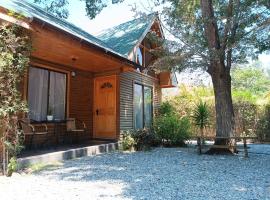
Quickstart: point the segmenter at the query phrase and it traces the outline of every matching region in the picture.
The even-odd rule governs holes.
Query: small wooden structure
[[[177,80],[175,74],[169,71],[163,71],[165,72],[160,72],[158,76],[159,76],[160,84],[161,88],[167,88],[176,87],[177,85]]]
[[[256,137],[213,137],[203,136],[199,136],[195,139],[197,139],[197,148],[198,154],[202,154],[202,148],[205,146],[208,146],[209,148],[218,149],[227,149],[233,152],[232,150],[237,150],[237,142],[242,141],[243,141],[244,153],[244,155],[247,159],[248,157],[248,153],[247,140],[250,139],[255,140],[258,138]],[[203,142],[203,141],[207,140],[211,140],[212,141],[217,139],[223,139],[230,140],[234,140],[234,142],[226,145],[204,145]]]

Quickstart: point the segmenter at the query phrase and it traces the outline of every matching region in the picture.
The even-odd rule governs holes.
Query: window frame
[[[48,115],[49,108],[50,86],[50,76],[51,72],[55,72],[57,73],[64,74],[65,76],[66,81],[64,82],[66,83],[65,90],[65,107],[64,111],[65,111],[64,115],[66,119],[68,116],[68,98],[69,90],[68,92],[69,84],[69,79],[70,75],[68,71],[63,70],[59,69],[59,70],[52,67],[40,66],[35,64],[31,64],[30,62],[30,64],[27,71],[27,84],[26,99],[28,104],[29,92],[29,70],[31,67],[39,69],[48,71],[48,80],[47,87],[48,85],[47,92],[47,114],[45,115]],[[41,121],[36,121],[32,119],[30,119],[31,121],[40,123],[47,122],[51,122],[47,120],[48,119]]]
[[[135,81],[133,81],[133,129],[141,129],[139,128],[134,127],[136,126],[135,119],[136,121],[135,108],[135,100],[134,96],[135,88],[135,84],[142,86],[142,97],[143,101],[142,105],[143,117],[143,127],[141,128],[146,128],[145,123],[146,125],[145,120],[145,100],[144,96],[146,95],[144,95],[145,91],[144,88],[147,87],[151,89],[151,95],[152,99],[151,104],[151,117],[152,121],[151,124],[153,124],[154,110],[154,87],[151,85],[145,84]]]

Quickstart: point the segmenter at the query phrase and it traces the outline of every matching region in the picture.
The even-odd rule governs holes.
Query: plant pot
[[[47,121],[52,121],[53,119],[53,115],[47,115]]]

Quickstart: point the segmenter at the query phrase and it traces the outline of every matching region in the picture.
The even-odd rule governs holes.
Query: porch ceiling
[[[115,70],[119,69],[124,66],[131,66],[124,62],[96,48],[91,46],[86,42],[61,31],[56,30],[49,26],[44,25],[42,26],[34,23],[32,26],[32,31],[33,47],[32,56],[40,59],[73,67],[78,69],[87,71],[92,72],[102,72],[111,70]],[[76,61],[71,60],[75,57]]]

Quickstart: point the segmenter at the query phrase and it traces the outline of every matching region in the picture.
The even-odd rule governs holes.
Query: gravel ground
[[[120,153],[116,153],[107,154],[66,161],[62,165],[55,168],[50,168],[28,175],[15,174],[12,178],[0,177],[0,199],[32,200],[33,199],[41,200],[82,199],[92,200],[99,199],[105,200],[144,199],[151,199],[155,200],[162,199],[200,199],[204,200],[219,199],[263,200],[270,199],[270,145],[251,145],[251,153],[249,159],[245,159],[241,155],[233,156],[221,156],[197,155],[193,149],[187,148],[158,148],[148,152]]]

